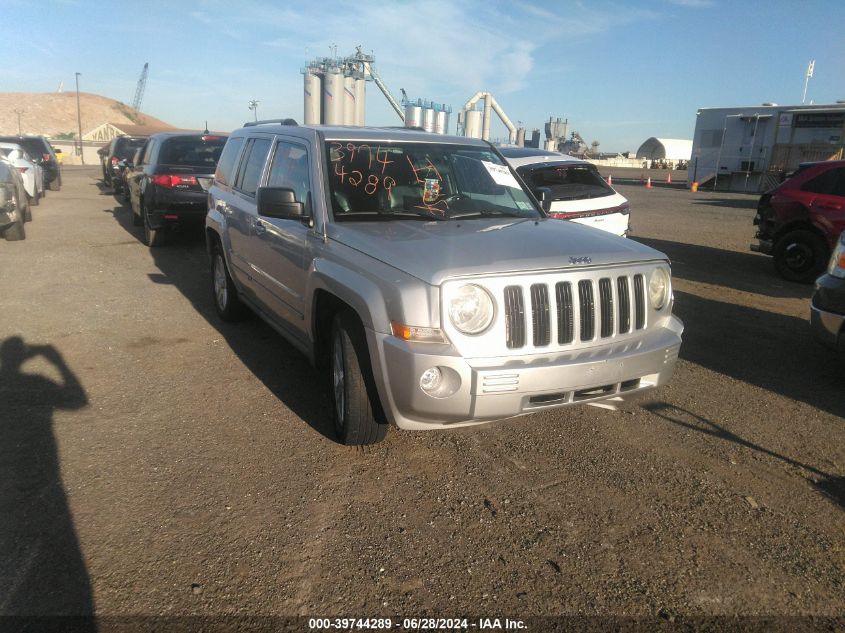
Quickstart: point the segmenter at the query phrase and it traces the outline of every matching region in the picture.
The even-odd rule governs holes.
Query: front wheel
[[[331,390],[335,430],[341,442],[346,445],[365,445],[379,442],[384,439],[387,431],[387,424],[377,420],[373,410],[379,411],[378,397],[375,391],[363,328],[355,315],[350,312],[342,312],[335,315],[332,327],[330,370],[331,374]]]
[[[811,283],[822,273],[828,261],[830,254],[828,246],[824,239],[816,233],[809,230],[800,229],[787,233],[776,242],[773,253],[775,266],[779,274],[787,280],[804,283]]]

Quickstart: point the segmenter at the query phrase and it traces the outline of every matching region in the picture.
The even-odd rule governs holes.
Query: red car
[[[794,174],[774,189],[761,196],[753,223],[759,227],[755,237],[759,243],[751,245],[751,250],[773,256],[776,269],[781,276],[791,281],[811,282],[823,272],[838,238],[845,228],[845,160],[803,163]]]

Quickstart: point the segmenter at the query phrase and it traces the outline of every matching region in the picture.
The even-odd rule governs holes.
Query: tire
[[[59,174],[50,182],[48,188],[52,191],[59,191],[61,187],[61,175]]]
[[[232,322],[243,320],[248,314],[246,307],[239,299],[237,290],[227,268],[221,246],[218,242],[213,248],[212,253],[211,287],[216,311],[222,320]]]
[[[388,425],[376,418],[381,411],[372,376],[370,361],[362,325],[354,313],[346,311],[336,314],[333,321],[328,363],[334,424],[339,441],[344,444],[357,446],[373,444],[383,440],[387,432]]]
[[[165,233],[166,227],[162,226],[156,229],[150,227],[146,210],[141,204],[143,218],[144,236],[144,241],[147,246],[151,248],[155,248],[163,246],[165,242]]]
[[[803,283],[811,283],[823,272],[828,262],[830,255],[829,247],[822,236],[810,230],[800,229],[789,232],[782,237],[776,242],[773,252],[775,266],[778,273],[786,280]]]
[[[132,203],[131,197],[129,197],[129,204],[132,217],[132,222],[134,226],[140,227],[144,225],[144,221],[140,211],[141,206],[141,202],[139,199],[139,211],[137,214],[135,211],[135,207]]]
[[[8,241],[17,241],[24,240],[25,238],[24,216],[22,215],[17,222],[7,227],[3,233],[3,237]]]
[[[28,204],[27,207],[25,211],[24,212],[24,222],[31,222],[32,220],[32,213],[31,209]]]
[[[40,202],[40,195],[39,197],[38,192],[36,189],[36,195],[31,197],[28,197],[29,202],[29,206],[39,206]]]

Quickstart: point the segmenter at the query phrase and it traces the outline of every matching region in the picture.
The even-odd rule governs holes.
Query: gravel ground
[[[163,250],[143,247],[126,208],[98,185],[96,168],[66,168],[62,192],[49,192],[22,242],[0,242],[4,289],[0,303],[0,614],[379,616],[619,616],[667,621],[702,616],[845,616],[845,407],[843,367],[812,340],[808,320],[810,288],[778,279],[769,258],[749,252],[756,196],[618,185],[632,206],[633,237],[671,256],[677,312],[687,326],[673,382],[615,410],[570,408],[452,432],[390,432],[383,443],[362,451],[339,446],[332,438],[326,392],[306,360],[257,318],[235,325],[221,323],[214,314],[201,235],[182,235]]]

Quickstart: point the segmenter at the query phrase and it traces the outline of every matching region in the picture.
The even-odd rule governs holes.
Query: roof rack
[[[298,123],[294,119],[290,118],[283,119],[279,119],[263,120],[248,122],[244,122],[243,127],[248,127],[260,125],[265,124],[269,124],[273,123],[290,126],[298,126]]]

